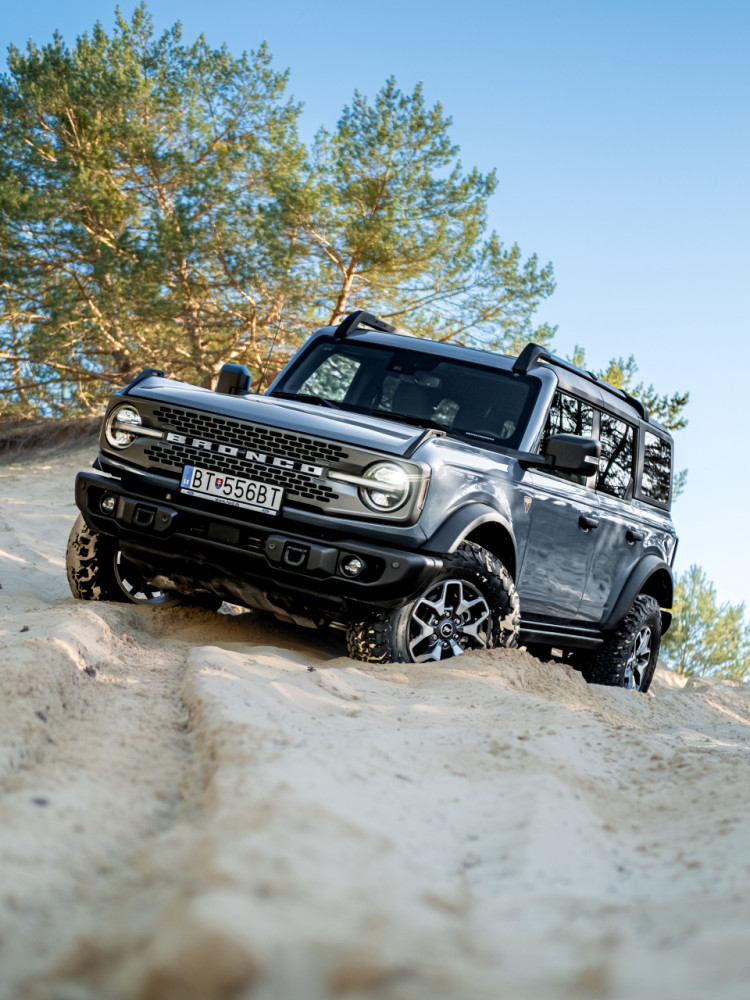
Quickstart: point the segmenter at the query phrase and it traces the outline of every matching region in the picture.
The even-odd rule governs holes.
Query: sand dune
[[[345,658],[340,635],[305,632],[257,615],[75,602],[68,594],[63,548],[74,516],[72,477],[93,455],[82,451],[0,466],[0,997],[40,1000],[224,1000],[483,998],[743,999],[750,994],[750,688],[733,682],[683,680],[661,669],[648,696],[587,685],[573,670],[539,662],[523,651],[466,655],[446,665],[362,665]]]

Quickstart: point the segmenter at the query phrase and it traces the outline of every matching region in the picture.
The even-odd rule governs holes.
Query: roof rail
[[[362,310],[357,310],[347,315],[340,323],[334,335],[335,339],[343,339],[348,335],[350,331],[360,326],[366,326],[376,330],[393,333],[398,332],[397,328],[385,322],[369,312]]]
[[[534,343],[529,343],[519,355],[513,366],[513,372],[525,374],[536,364],[540,361],[546,361],[556,366],[604,387],[609,392],[625,400],[636,409],[644,421],[649,421],[648,410],[642,402],[625,391],[612,386],[597,377],[594,373],[582,370],[570,362],[553,354],[543,347]]]

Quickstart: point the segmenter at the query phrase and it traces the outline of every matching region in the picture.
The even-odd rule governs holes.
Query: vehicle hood
[[[426,433],[423,428],[371,416],[326,408],[313,404],[253,394],[241,396],[228,395],[169,379],[152,376],[140,382],[124,394],[133,399],[140,398],[154,402],[165,402],[206,412],[212,412],[248,422],[307,434],[313,437],[349,444],[365,450],[372,450],[398,456],[409,456]]]

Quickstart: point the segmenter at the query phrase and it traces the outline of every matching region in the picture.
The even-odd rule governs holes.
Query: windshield
[[[429,354],[423,351],[374,344],[320,339],[305,353],[277,386],[273,394],[331,402],[341,409],[395,419],[400,417],[427,427],[433,426],[476,443],[497,444],[510,448],[517,448],[538,392],[539,381],[527,376]]]

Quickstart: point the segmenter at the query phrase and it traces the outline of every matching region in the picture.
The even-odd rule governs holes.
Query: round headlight
[[[131,404],[125,404],[114,408],[107,418],[105,426],[105,436],[110,445],[119,449],[125,448],[133,442],[138,434],[134,429],[142,424],[141,416]]]
[[[381,462],[373,465],[364,471],[363,478],[372,480],[372,486],[360,488],[360,495],[364,503],[372,509],[383,512],[396,510],[405,503],[409,494],[409,478],[404,469],[392,462]]]

